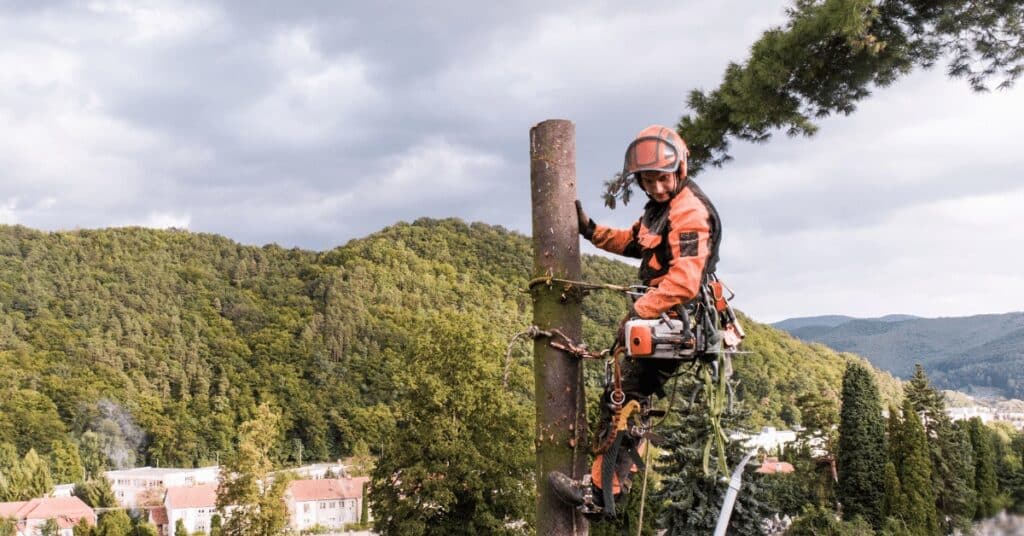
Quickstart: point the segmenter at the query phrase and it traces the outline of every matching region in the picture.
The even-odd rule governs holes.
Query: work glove
[[[580,201],[576,199],[575,204],[577,213],[579,234],[588,240],[592,239],[596,226],[595,222],[589,218],[583,209]]]

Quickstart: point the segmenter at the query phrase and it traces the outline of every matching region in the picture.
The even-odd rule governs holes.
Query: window
[[[304,503],[303,506],[303,511],[304,513],[308,513],[310,510],[310,504],[308,503]]]

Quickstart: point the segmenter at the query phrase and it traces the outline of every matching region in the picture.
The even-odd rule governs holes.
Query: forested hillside
[[[460,352],[459,340],[494,353],[493,358],[464,360],[480,371],[503,371],[505,343],[531,323],[531,301],[524,289],[533,263],[529,238],[490,225],[428,219],[399,224],[327,252],[241,245],[220,236],[182,231],[129,228],[45,233],[17,226],[0,226],[0,439],[15,445],[20,455],[32,448],[45,455],[77,445],[88,471],[104,465],[191,465],[213,463],[234,448],[237,426],[254,415],[259,404],[269,401],[282,416],[275,456],[279,462],[325,459],[357,452],[376,452],[403,424],[402,401],[417,391],[410,386],[436,371],[441,382],[463,363],[457,354],[410,377],[419,351]],[[739,392],[753,411],[750,425],[801,421],[798,399],[836,404],[845,361],[857,358],[798,341],[770,327],[748,322],[748,353],[736,359]],[[621,295],[595,292],[584,301],[584,332],[592,348],[606,345],[626,305]],[[519,411],[530,409],[530,355],[526,345],[514,350],[506,383]],[[632,283],[635,268],[605,258],[585,257],[585,279],[614,283]],[[899,388],[890,378],[881,377],[882,391],[894,399]],[[473,380],[459,386],[464,391],[487,388],[488,382]],[[600,364],[593,364],[590,375],[600,376]]]
[[[877,367],[907,379],[913,372],[914,363],[921,363],[928,369],[934,382],[940,387],[983,394],[997,394],[1012,398],[1024,398],[1024,313],[1013,313],[930,319],[893,315],[877,319],[852,319],[838,324],[810,319],[792,319],[775,324],[802,339],[820,342],[838,350],[854,352],[867,358]]]

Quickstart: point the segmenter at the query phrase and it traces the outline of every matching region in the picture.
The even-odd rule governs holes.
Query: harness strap
[[[603,455],[601,471],[601,475],[603,511],[606,517],[611,518],[615,516],[614,488],[615,468],[619,452],[625,434],[617,434],[611,446]],[[621,490],[621,481],[620,479],[620,492]]]

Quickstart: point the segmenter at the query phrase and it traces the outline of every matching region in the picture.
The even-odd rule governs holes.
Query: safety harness
[[[551,346],[578,358],[605,360],[607,404],[611,412],[611,418],[595,443],[594,454],[603,456],[600,468],[601,504],[596,504],[591,485],[595,476],[588,473],[582,479],[584,502],[577,508],[586,514],[602,514],[607,517],[615,517],[614,487],[624,485],[633,466],[646,472],[647,466],[637,448],[643,439],[659,445],[662,441],[652,430],[651,417],[664,417],[667,412],[653,408],[652,397],[627,401],[622,386],[621,359],[675,360],[694,364],[690,369],[701,383],[691,396],[691,403],[699,396],[706,406],[711,428],[703,449],[703,471],[710,476],[710,457],[713,449],[718,462],[716,469],[724,474],[728,473],[725,455],[726,435],[721,425],[721,415],[731,406],[733,389],[729,382],[732,372],[731,359],[745,335],[729,302],[735,294],[712,273],[706,276],[697,297],[687,306],[679,306],[671,314],[663,313],[659,319],[631,319],[625,323],[623,340],[616,340],[610,349],[597,353],[589,351],[585,344],[574,341],[556,329],[546,331],[533,327],[523,333],[534,338],[547,337]],[[646,291],[647,287],[600,284],[546,277],[531,280],[528,287],[562,285],[563,300],[572,295],[580,299],[592,290],[611,290],[625,293],[635,299]],[[621,453],[629,463],[617,463]]]

